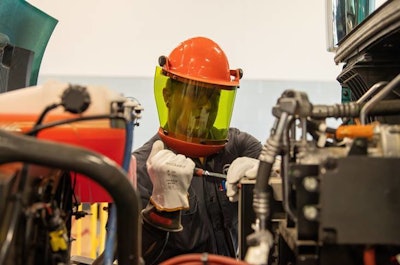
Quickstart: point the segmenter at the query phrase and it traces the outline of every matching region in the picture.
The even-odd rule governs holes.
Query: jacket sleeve
[[[241,130],[235,128],[231,128],[230,131],[230,138],[235,141],[233,145],[235,149],[235,153],[239,155],[240,156],[244,156],[254,158],[258,158],[260,154],[262,149],[262,145],[260,141],[250,134],[246,132],[240,131]]]

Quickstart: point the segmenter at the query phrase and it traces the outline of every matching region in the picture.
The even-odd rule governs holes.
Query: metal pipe
[[[375,93],[377,89],[383,87],[381,86],[385,86],[388,82],[384,81],[382,81],[375,84],[370,88],[369,88],[367,92],[362,95],[356,102],[358,103],[362,103],[366,101],[371,95]]]
[[[369,101],[363,106],[360,112],[360,121],[362,125],[364,125],[366,121],[366,117],[369,112],[376,104],[377,103],[386,97],[390,91],[391,91],[399,85],[400,81],[400,74],[399,74],[392,80],[380,91]]]

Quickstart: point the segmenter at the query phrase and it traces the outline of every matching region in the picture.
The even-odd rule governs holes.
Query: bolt
[[[316,178],[314,177],[305,177],[303,180],[303,185],[306,190],[310,192],[315,192],[317,190],[318,186],[318,182]]]
[[[316,220],[318,216],[318,209],[314,206],[309,205],[305,205],[303,208],[303,212],[304,216],[307,220],[312,221]]]

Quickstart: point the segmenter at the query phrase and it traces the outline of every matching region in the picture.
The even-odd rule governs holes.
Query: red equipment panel
[[[79,146],[102,154],[115,161],[118,165],[122,166],[125,144],[125,139],[126,135],[125,128],[110,128],[110,120],[104,119],[105,120],[84,121],[74,122],[42,130],[38,133],[37,137],[41,139]],[[108,193],[99,185],[85,176],[80,174],[76,174],[72,172],[72,181],[77,199],[81,202],[111,202],[112,200]],[[37,115],[16,114],[0,114],[0,128],[4,128],[8,130],[21,133],[29,131],[33,126],[38,117]],[[61,115],[51,115],[49,114],[42,123],[45,123],[62,120],[69,118],[75,118],[78,116],[69,114]]]

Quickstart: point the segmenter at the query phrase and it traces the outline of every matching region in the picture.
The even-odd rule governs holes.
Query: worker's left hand
[[[246,157],[239,157],[232,162],[228,170],[227,175],[226,187],[227,193],[226,193],[229,198],[230,202],[236,202],[238,199],[238,188],[239,190],[238,184],[240,180],[244,177],[251,179],[255,179],[257,176],[259,164],[259,160],[254,158]],[[271,175],[272,177],[276,177],[280,175],[280,168],[281,160],[277,157],[274,164],[272,168]]]
[[[234,160],[231,164],[227,172],[226,189],[227,190],[226,194],[231,202],[234,202],[238,200],[238,182],[245,176],[251,179],[256,178],[257,173],[259,164],[259,160],[254,158],[246,157],[239,157]]]

